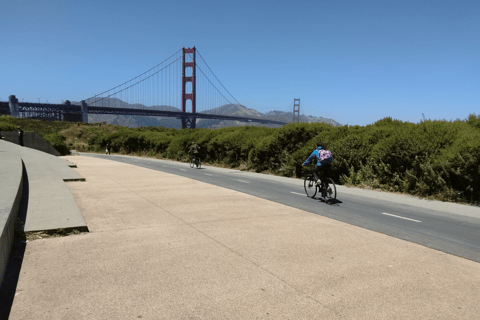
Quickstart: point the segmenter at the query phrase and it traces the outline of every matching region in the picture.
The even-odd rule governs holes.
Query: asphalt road
[[[341,186],[337,186],[337,203],[330,205],[318,199],[307,198],[303,188],[303,180],[280,177],[228,169],[204,166],[200,169],[190,168],[188,163],[127,156],[92,154],[82,153],[83,156],[97,157],[130,164],[189,178],[252,195],[340,221],[353,225],[402,239],[451,254],[475,261],[480,262],[480,209],[470,208],[470,214],[462,214],[461,205],[457,213],[435,210],[402,201],[393,201],[375,198],[374,194],[366,196],[364,191],[357,194]]]

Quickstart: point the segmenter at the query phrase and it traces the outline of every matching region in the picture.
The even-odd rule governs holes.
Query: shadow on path
[[[22,197],[15,225],[14,239],[5,273],[4,280],[0,288],[0,301],[2,302],[0,305],[0,320],[7,320],[9,316],[14,299],[21,268],[23,261],[27,242],[26,241],[26,237],[23,231],[28,207],[29,189],[28,177],[26,171],[25,166],[23,166],[23,188]]]
[[[338,206],[343,202],[337,199],[327,199],[320,197],[316,197],[313,199],[319,200],[319,201],[330,205],[334,205]]]

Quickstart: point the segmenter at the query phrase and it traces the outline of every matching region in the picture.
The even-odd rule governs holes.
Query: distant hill
[[[246,106],[235,104],[229,104],[217,108],[205,111],[205,113],[216,113],[247,117],[258,118],[265,120],[274,120],[289,123],[293,122],[293,112],[271,111],[267,113],[262,113],[254,109],[245,107]],[[268,125],[252,122],[229,121],[211,120],[197,120],[197,127],[202,128],[214,128],[235,126],[256,125],[261,125],[269,127],[278,127],[278,125]],[[341,124],[331,119],[304,115],[300,115],[300,122],[313,123],[327,123],[336,126],[341,126]]]
[[[90,114],[88,117],[89,123],[102,122],[134,128],[144,126],[158,126],[181,129],[181,119],[165,117],[151,117],[118,115],[98,115]],[[218,114],[245,117],[267,120],[274,120],[289,123],[293,121],[293,112],[271,111],[267,113],[262,113],[254,109],[237,104],[228,104],[220,107],[204,111],[202,113]],[[117,98],[107,98],[102,101],[97,103],[97,106],[104,106],[119,107],[141,109],[150,109],[172,111],[180,112],[181,110],[175,107],[164,105],[159,105],[150,107],[140,104],[129,104]],[[257,126],[262,124],[254,122],[226,121],[211,119],[197,119],[196,128],[214,128],[252,125]],[[341,126],[341,124],[332,119],[311,116],[302,114],[300,117],[300,122],[313,123],[327,123],[336,126]],[[278,125],[265,125],[269,127],[278,127]],[[93,101],[85,101],[88,103],[93,103]],[[77,102],[72,102],[72,104],[80,104]]]
[[[278,111],[274,110],[264,114],[264,118],[274,120],[287,122],[289,123],[293,121],[293,113],[291,112],[286,112]],[[315,117],[310,115],[300,114],[300,122],[311,123],[327,123],[332,125],[333,126],[341,126],[341,124],[332,119],[320,117]]]

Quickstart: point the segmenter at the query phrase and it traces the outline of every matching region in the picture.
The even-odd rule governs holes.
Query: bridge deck
[[[225,120],[247,122],[252,122],[265,124],[286,125],[286,122],[258,118],[233,116],[203,113],[192,113],[186,112],[149,109],[126,108],[110,107],[88,106],[88,114],[111,114],[120,115],[143,116],[170,117],[180,119],[210,119]],[[26,113],[57,113],[65,115],[70,114],[77,115],[81,114],[81,107],[78,105],[52,104],[35,103],[19,102],[19,111]],[[10,114],[10,110],[8,102],[0,102],[0,113]]]

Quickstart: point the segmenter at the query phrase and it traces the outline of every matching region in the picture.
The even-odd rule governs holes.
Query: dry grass
[[[78,123],[58,132],[66,138],[66,144],[71,147],[76,148],[80,150],[86,150],[88,146],[88,140],[96,135],[100,131],[106,132],[111,134],[118,130],[117,126],[109,124],[82,124]]]

